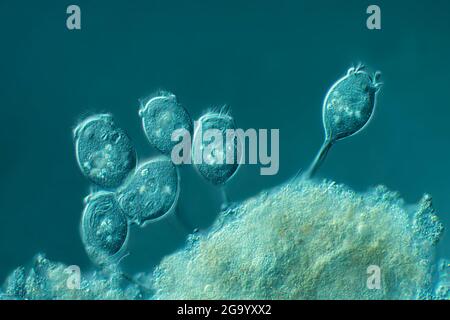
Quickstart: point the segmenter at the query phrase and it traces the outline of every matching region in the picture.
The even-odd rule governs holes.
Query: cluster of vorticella
[[[205,155],[210,161],[198,163],[194,162],[197,172],[214,185],[223,187],[236,172],[239,166],[238,161],[227,163],[213,159],[227,157],[222,153],[231,152],[237,154],[236,149],[230,151],[222,146],[203,148],[204,139],[196,133],[212,129],[219,130],[225,136],[227,130],[236,128],[233,118],[224,110],[208,112],[200,117],[195,128],[188,112],[171,93],[163,92],[151,98],[138,110],[145,134],[150,144],[163,154],[158,157],[144,161],[139,161],[132,143],[126,132],[117,126],[110,114],[97,114],[87,118],[77,125],[74,131],[74,140],[76,148],[76,156],[80,170],[87,179],[101,189],[87,196],[81,222],[81,234],[87,253],[94,262],[100,265],[104,265],[118,262],[126,245],[130,224],[141,226],[176,211],[180,181],[178,169],[171,161],[170,154],[177,141],[172,140],[172,133],[181,129],[193,135],[193,145],[201,145],[201,151],[208,149],[211,154]],[[328,91],[323,104],[323,123],[325,130],[325,140],[318,154],[308,170],[301,175],[300,179],[309,179],[314,175],[326,156],[331,146],[337,141],[357,133],[366,125],[372,116],[375,105],[375,97],[381,85],[379,71],[370,76],[359,64],[356,68],[350,68],[345,76],[338,80]],[[194,148],[191,156],[195,157],[198,149]],[[234,148],[238,148],[239,142],[235,141]]]
[[[171,160],[170,155],[173,148],[178,142],[172,138],[172,133],[181,129],[194,135],[194,143],[206,143],[194,131],[192,120],[186,109],[178,103],[174,94],[162,92],[148,100],[138,111],[145,134],[150,144],[163,154],[159,156],[145,161],[139,161],[132,143],[125,131],[116,125],[111,114],[97,114],[90,116],[79,123],[74,130],[74,140],[78,165],[83,175],[96,186],[96,190],[85,198],[81,224],[81,236],[88,255],[96,264],[105,265],[118,262],[123,254],[129,232],[129,226],[133,224],[142,227],[151,222],[175,212],[179,196],[180,179],[178,169]],[[238,169],[239,164],[230,164],[213,161],[195,164],[198,173],[214,185],[224,186]],[[214,128],[225,134],[226,130],[236,128],[233,119],[224,109],[220,111],[210,111],[199,118],[198,125],[204,130]],[[220,146],[208,147],[210,159],[218,156]]]

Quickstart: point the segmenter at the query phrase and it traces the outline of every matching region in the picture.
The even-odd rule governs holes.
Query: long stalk
[[[330,139],[326,139],[322,145],[314,160],[308,170],[302,175],[302,179],[309,179],[313,177],[324,161],[333,143]]]

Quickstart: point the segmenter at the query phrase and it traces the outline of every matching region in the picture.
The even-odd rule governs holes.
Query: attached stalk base
[[[301,175],[301,179],[309,179],[313,177],[323,163],[333,143],[331,140],[326,139],[322,145],[319,151],[311,165],[307,171]]]

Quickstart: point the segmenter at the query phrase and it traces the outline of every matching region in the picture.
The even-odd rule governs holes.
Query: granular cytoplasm
[[[352,135],[361,130],[369,121],[373,113],[375,106],[375,95],[381,86],[379,81],[381,73],[377,71],[373,76],[364,71],[364,66],[360,65],[355,68],[350,68],[345,76],[336,82],[329,90],[325,98],[323,108],[323,121],[327,140],[336,141]]]
[[[97,185],[104,188],[114,188],[120,185],[134,168],[136,164],[136,153],[131,141],[125,131],[115,125],[113,118],[110,114],[97,114],[84,119],[74,130],[74,139],[76,151],[76,158],[80,169],[84,176]]]
[[[161,156],[142,163],[123,185],[116,191],[116,196],[120,206],[127,216],[130,222],[138,225],[143,226],[147,223],[173,211],[177,203],[179,195],[179,179],[178,170],[170,160],[171,159],[164,156]]]
[[[139,115],[142,119],[142,123],[145,134],[150,144],[164,154],[170,155],[173,147],[179,141],[172,141],[172,134],[177,130],[184,130],[190,134],[192,134],[193,126],[191,117],[183,106],[177,102],[176,96],[170,93],[165,92],[152,98],[147,101],[144,106],[139,109]]]
[[[90,258],[96,263],[100,265],[117,261],[121,252],[125,245],[128,237],[128,221],[118,204],[113,192],[100,191],[86,197],[85,202],[85,207],[82,215],[81,224],[81,236],[86,250]]]
[[[239,167],[240,162],[238,149],[240,145],[237,137],[231,137],[231,142],[227,137],[227,130],[236,130],[234,119],[226,111],[222,110],[219,112],[209,112],[198,119],[194,133],[192,153],[193,162],[198,172],[208,181],[214,185],[224,185],[236,172]]]
[[[382,74],[378,71],[371,75],[364,71],[365,66],[359,64],[357,67],[349,69],[346,75],[333,84],[326,95],[323,103],[322,114],[322,119],[325,132],[325,139],[316,157],[307,171],[303,173],[302,177],[306,179],[313,177],[325,159],[330,149],[335,142],[355,134],[363,129],[372,117],[375,106],[376,95],[383,84],[379,81]]]

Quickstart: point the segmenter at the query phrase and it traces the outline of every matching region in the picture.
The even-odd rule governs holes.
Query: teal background
[[[353,64],[364,62],[374,70],[382,70],[384,86],[379,96],[376,114],[364,132],[334,146],[319,175],[344,183],[362,191],[381,183],[398,192],[409,202],[417,202],[424,192],[433,195],[435,207],[446,226],[450,228],[450,149],[449,104],[450,62],[450,2],[444,0],[424,1],[282,1],[172,1],[0,1],[0,283],[15,266],[28,263],[37,252],[45,252],[50,259],[80,265],[82,271],[92,267],[82,247],[78,228],[83,205],[82,200],[88,193],[90,184],[81,176],[75,161],[71,130],[84,115],[94,112],[112,112],[120,126],[127,130],[134,142],[141,160],[158,153],[146,142],[137,113],[139,101],[159,89],[173,91],[195,119],[211,106],[229,105],[239,128],[280,128],[280,170],[277,176],[259,176],[259,166],[244,166],[227,186],[231,200],[241,200],[287,180],[300,169],[308,166],[322,142],[321,105],[328,88]],[[140,230],[132,228],[128,250],[131,254],[123,260],[124,268],[130,272],[148,270],[165,255],[182,246],[186,236],[171,220],[163,220]],[[193,225],[206,229],[214,220],[220,207],[219,191],[200,178],[191,167],[183,167],[180,214]],[[366,27],[366,9],[369,4],[379,4],[382,12],[382,31],[369,31]],[[82,31],[66,30],[66,9],[69,4],[79,4],[82,12]],[[439,247],[439,255],[450,257],[450,240],[447,236]]]

